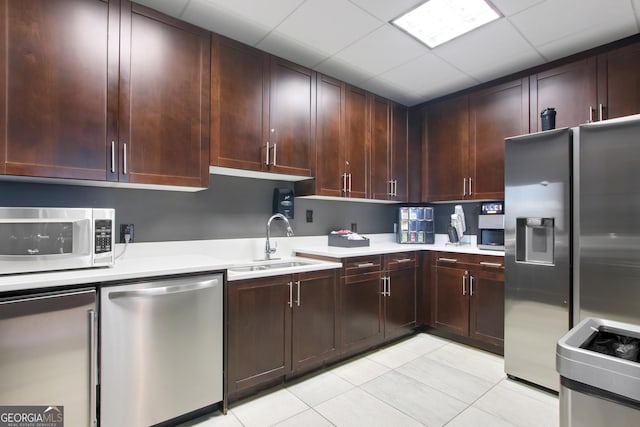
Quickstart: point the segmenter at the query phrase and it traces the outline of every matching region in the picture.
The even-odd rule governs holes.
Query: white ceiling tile
[[[335,57],[345,62],[368,70],[371,74],[376,75],[407,62],[428,52],[428,48],[416,41],[411,37],[390,25],[384,25],[372,33],[336,54]]]
[[[559,59],[568,55],[586,50],[590,48],[605,44],[613,40],[617,40],[638,33],[637,26],[633,17],[625,23],[621,21],[618,25],[614,27],[605,24],[601,25],[595,25],[583,31],[577,32],[573,34],[538,47],[537,48],[544,56],[550,60]]]
[[[405,90],[401,88],[395,86],[389,82],[382,79],[373,78],[361,84],[360,87],[381,96],[397,102],[401,102],[404,97]]]
[[[180,15],[188,1],[189,0],[135,0],[135,3],[141,4],[154,9],[171,16],[180,16]]]
[[[544,1],[546,0],[489,0],[503,16],[510,16],[520,12],[532,6]]]
[[[250,45],[254,45],[270,32],[270,28],[242,17],[231,13],[215,6],[205,0],[190,0],[190,1],[182,16],[182,18],[194,24],[217,33]]]
[[[394,1],[386,0],[349,0],[353,3],[377,17],[381,20],[387,22],[398,17],[404,13],[425,2],[425,0],[392,0]]]
[[[302,44],[330,54],[334,54],[384,24],[347,0],[308,0],[277,27],[277,31],[286,36],[297,40]]]
[[[408,63],[387,72],[376,78],[387,82],[395,87],[400,88],[413,93],[441,95],[479,83],[479,81],[474,79],[460,71],[433,54],[429,53]]]
[[[295,40],[274,31],[268,35],[258,43],[256,47],[272,54],[279,56],[306,67],[312,68],[319,63],[326,59],[327,55],[300,44]]]
[[[241,16],[252,21],[259,22],[265,26],[271,28],[275,27],[305,1],[303,0],[275,0],[261,1],[239,0],[203,0],[206,2],[218,8],[223,9],[237,16]]]
[[[351,84],[358,86],[363,82],[372,78],[374,76],[369,72],[351,64],[348,64],[332,57],[315,66],[314,69],[324,74],[344,81]]]
[[[608,1],[596,0],[571,0],[553,1],[549,0],[534,6],[509,18],[509,19],[534,46],[541,46],[571,35],[588,30],[593,27],[602,26],[613,28],[620,26],[626,26],[626,22],[632,19],[635,21],[633,10],[629,1],[625,0]]]
[[[483,81],[491,80],[491,76],[496,77],[524,69],[532,65],[536,65],[544,62],[544,58],[533,48],[507,20],[503,18],[475,30],[434,49],[433,53],[470,76]]]

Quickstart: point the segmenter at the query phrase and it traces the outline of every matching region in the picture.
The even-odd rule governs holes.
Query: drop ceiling
[[[640,29],[640,0],[490,0],[502,18],[433,49],[427,48],[388,22],[425,0],[134,0],[141,4],[350,83],[409,106],[416,104],[638,33]]]

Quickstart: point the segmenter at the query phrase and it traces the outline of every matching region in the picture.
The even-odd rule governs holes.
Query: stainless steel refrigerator
[[[592,316],[640,325],[640,146],[640,115],[622,118],[505,139],[505,370],[508,375],[555,390],[559,390],[559,378],[555,369],[555,348],[557,340],[581,319]]]
[[[505,370],[508,375],[555,390],[559,390],[559,377],[555,370],[555,358],[556,342],[569,330],[570,322],[571,276],[571,195],[572,129],[565,128],[505,139],[505,333],[504,350]]]

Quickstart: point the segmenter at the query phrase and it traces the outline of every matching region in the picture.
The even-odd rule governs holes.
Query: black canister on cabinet
[[[556,113],[555,108],[549,107],[544,110],[540,113],[541,121],[541,130],[544,131],[548,130],[555,129],[556,125]]]

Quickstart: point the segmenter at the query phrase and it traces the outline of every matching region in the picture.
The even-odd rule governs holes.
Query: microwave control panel
[[[112,239],[113,231],[112,220],[106,219],[99,220],[95,220],[95,253],[97,254],[104,253],[112,251]]]

